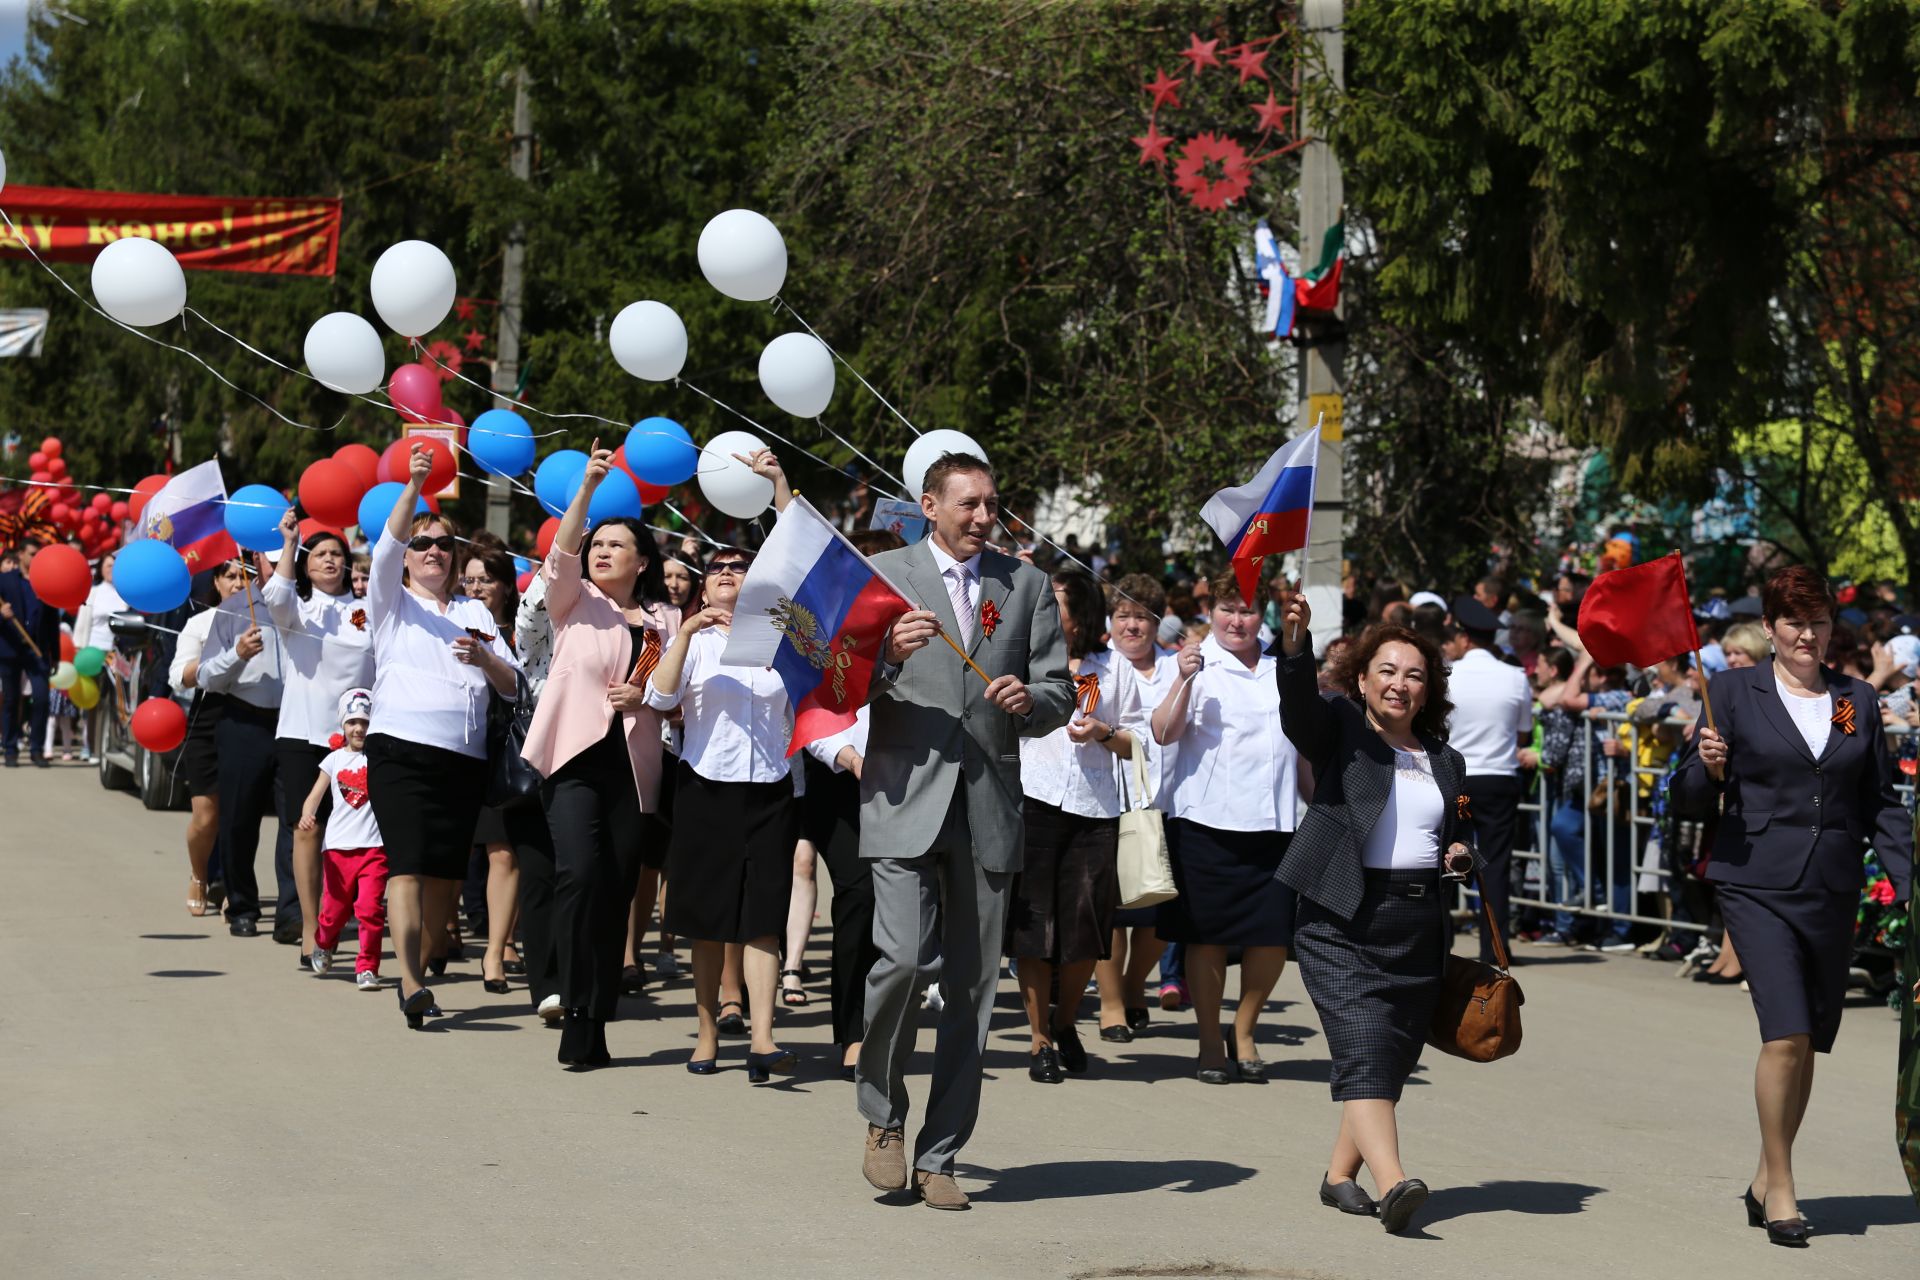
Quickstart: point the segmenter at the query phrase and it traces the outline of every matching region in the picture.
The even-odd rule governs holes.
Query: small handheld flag
[[[1301,549],[1308,545],[1316,476],[1320,434],[1317,426],[1277,449],[1248,484],[1219,491],[1202,509],[1201,516],[1228,549],[1245,604],[1253,607],[1263,561],[1269,556]]]
[[[172,476],[152,497],[143,508],[137,536],[165,542],[176,550],[195,573],[237,556],[239,550],[225,526],[226,489],[217,458],[197,465]]]

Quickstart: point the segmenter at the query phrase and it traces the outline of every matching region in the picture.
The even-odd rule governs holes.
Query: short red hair
[[[1833,618],[1835,608],[1831,589],[1825,576],[1808,565],[1793,565],[1777,571],[1766,582],[1762,596],[1763,618],[1769,625],[1784,617],[1810,621],[1822,617]]]

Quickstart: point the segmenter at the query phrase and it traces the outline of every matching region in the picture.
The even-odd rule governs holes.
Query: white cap
[[[1429,591],[1422,591],[1414,594],[1408,602],[1410,607],[1418,608],[1423,605],[1435,605],[1443,609],[1447,607],[1446,602],[1439,594]]]
[[[343,727],[349,722],[355,720],[370,721],[372,701],[371,691],[364,688],[353,688],[346,691],[339,700],[340,721]]]

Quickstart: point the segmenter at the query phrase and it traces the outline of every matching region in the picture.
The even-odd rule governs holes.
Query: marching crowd
[[[1710,883],[1714,820],[1697,800],[1727,769],[1722,735],[1698,733],[1704,675],[1771,665],[1785,618],[1825,607],[1824,582],[1699,602],[1701,672],[1685,654],[1646,672],[1596,665],[1576,630],[1585,578],[1570,571],[1540,595],[1491,577],[1456,599],[1348,580],[1340,635],[1315,656],[1306,598],[1276,583],[1267,601],[1245,604],[1233,573],[1112,576],[1015,536],[1015,560],[1040,565],[1051,594],[1027,616],[993,589],[977,543],[998,507],[967,508],[916,553],[947,597],[894,625],[870,706],[849,729],[787,755],[794,711],[775,671],[723,665],[733,610],[756,554],[740,546],[664,550],[638,520],[586,518],[609,455],[600,450],[524,593],[505,544],[415,505],[432,460],[420,450],[403,494],[366,553],[286,516],[283,546],[203,573],[167,675],[193,705],[175,776],[191,797],[186,908],[252,938],[265,916],[308,974],[331,974],[352,922],[358,989],[392,989],[409,1028],[441,1015],[433,983],[479,931],[486,992],[522,990],[574,1070],[605,1066],[620,998],[679,975],[678,946],[689,952],[698,1022],[686,1070],[716,1074],[724,1036],[746,1036],[750,1082],[799,1069],[775,1035],[775,1011],[812,1002],[806,956],[822,867],[833,885],[829,999],[839,1064],[870,1123],[864,1170],[875,1185],[905,1185],[898,1080],[913,1040],[899,1029],[922,1002],[985,1028],[1001,957],[1012,967],[1030,1033],[1029,1078],[1050,1085],[1090,1070],[1081,1005],[1094,992],[1099,1042],[1127,1043],[1161,1010],[1192,1008],[1200,1082],[1259,1081],[1261,1009],[1290,958],[1299,963],[1334,1055],[1333,1093],[1344,1109],[1321,1201],[1403,1227],[1426,1190],[1400,1168],[1392,1108],[1421,1051],[1457,894],[1484,895],[1492,928],[1535,943],[1660,954],[1727,983],[1777,962],[1758,900]],[[954,708],[984,701],[1024,728],[995,759],[1009,773],[1017,847],[998,860],[980,802],[939,799],[919,844],[947,868],[909,884],[862,825],[920,820],[897,722],[916,650],[939,628],[974,651],[1004,628],[1022,674],[954,688]],[[1837,604],[1816,658],[1878,704],[1866,736],[1911,776],[1913,736],[1880,734],[1920,723],[1920,623],[1888,592],[1861,590]],[[65,707],[31,676],[31,652],[57,651],[60,622],[15,574],[0,573],[5,763],[46,758]],[[1164,812],[1171,900],[1129,906],[1116,863],[1123,814],[1146,806]],[[947,1171],[972,1122],[962,1096],[949,1123],[937,1082],[912,1184],[935,1208],[965,1207]],[[1850,949],[1868,947],[1904,871],[1876,846],[1864,890],[1839,871]],[[1814,984],[1811,1013],[1762,1008],[1763,1031],[1829,1045],[1838,1008],[1829,985]],[[1754,1184],[1770,1234],[1792,1218],[1791,1191],[1764,1161]],[[927,474],[936,508],[986,468],[949,456]],[[1530,805],[1550,837],[1537,873],[1512,858]],[[76,636],[115,613],[109,556]],[[979,885],[957,884],[951,856],[970,824]],[[856,547],[909,565],[897,534],[862,530]],[[271,910],[254,870],[264,825],[275,853]],[[777,460],[764,450],[747,461],[791,500]],[[1376,1202],[1355,1181],[1364,1161],[1383,1195]],[[1482,960],[1508,955],[1483,924]],[[1858,860],[1871,824],[1837,851]]]

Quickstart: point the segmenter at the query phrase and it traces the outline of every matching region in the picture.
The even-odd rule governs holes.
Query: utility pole
[[[1345,516],[1343,422],[1345,302],[1343,295],[1333,326],[1307,326],[1307,344],[1302,348],[1299,424],[1304,431],[1320,418],[1323,431],[1309,543],[1304,562],[1308,602],[1312,612],[1315,652],[1342,632],[1343,525]],[[1318,250],[1328,229],[1342,219],[1343,183],[1338,160],[1324,134],[1324,113],[1311,109],[1304,123],[1309,142],[1303,147],[1299,195],[1301,225],[1299,243],[1303,264]],[[1321,66],[1308,62],[1308,80],[1322,80],[1336,90],[1344,88],[1343,0],[1304,0],[1301,9],[1305,36],[1318,44]]]
[[[507,398],[517,390],[520,368],[520,344],[525,251],[525,225],[517,221],[510,231],[504,247],[496,351],[492,382],[495,408],[511,408]],[[515,89],[509,171],[522,183],[531,184],[533,137],[528,71],[523,61],[515,70]],[[486,527],[502,539],[510,539],[510,509],[511,489],[501,478],[494,478],[487,490]],[[523,0],[523,9],[529,27],[539,18],[540,0]]]

